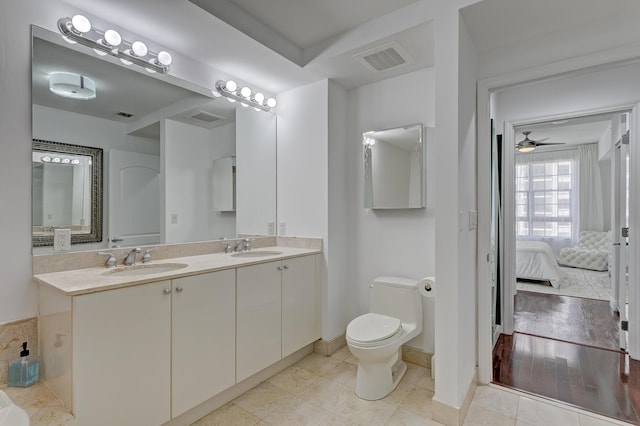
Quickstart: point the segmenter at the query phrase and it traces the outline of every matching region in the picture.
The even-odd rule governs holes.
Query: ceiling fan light
[[[527,153],[531,152],[535,150],[535,146],[521,146],[523,147],[518,147],[518,151],[522,153]]]

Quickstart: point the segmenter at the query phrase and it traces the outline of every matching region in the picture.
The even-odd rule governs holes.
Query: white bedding
[[[561,271],[551,247],[547,243],[539,241],[516,241],[516,277],[519,278],[533,280],[542,280],[549,281],[554,288],[558,288],[561,275]]]

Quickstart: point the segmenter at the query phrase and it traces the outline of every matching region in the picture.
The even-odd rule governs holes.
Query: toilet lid
[[[401,329],[401,322],[399,319],[375,313],[367,313],[356,318],[350,322],[347,328],[347,336],[351,339],[358,342],[367,343],[381,341],[393,336]]]

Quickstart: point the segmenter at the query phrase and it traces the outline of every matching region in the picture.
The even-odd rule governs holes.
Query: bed
[[[551,247],[547,243],[539,241],[522,241],[518,240],[516,243],[516,278],[530,280],[548,281],[554,288],[558,288],[561,275],[561,271]]]

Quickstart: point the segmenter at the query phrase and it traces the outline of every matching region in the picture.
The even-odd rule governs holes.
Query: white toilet
[[[404,278],[383,276],[375,279],[372,285],[370,312],[353,319],[347,327],[346,334],[347,345],[352,355],[358,359],[356,395],[364,400],[376,400],[384,397],[394,390],[405,373],[408,366],[402,361],[402,345],[420,334],[423,328],[422,297],[418,290],[418,281]]]
[[[29,417],[23,409],[13,404],[13,403],[6,393],[0,390],[0,426],[29,426],[30,422]]]

